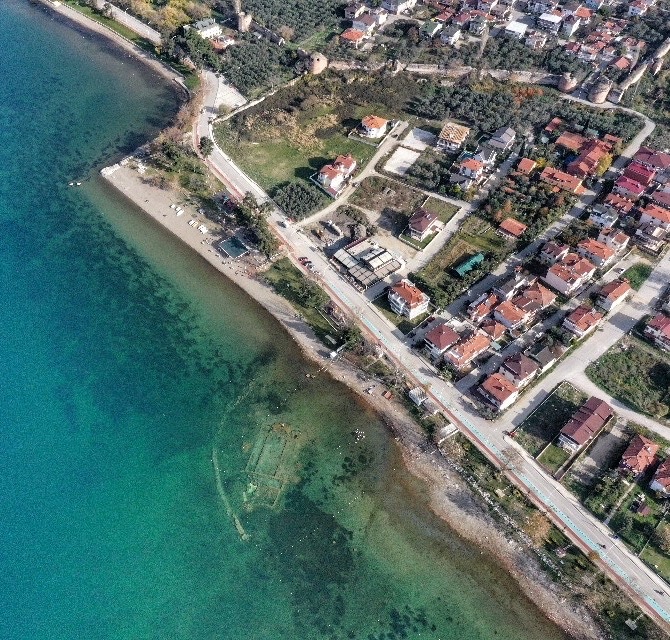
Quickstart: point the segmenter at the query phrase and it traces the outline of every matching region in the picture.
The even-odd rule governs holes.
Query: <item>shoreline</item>
[[[536,555],[528,548],[519,548],[518,542],[509,540],[502,528],[492,517],[463,478],[451,469],[442,455],[432,455],[435,451],[425,451],[426,436],[402,405],[365,392],[370,383],[358,378],[356,369],[345,361],[328,359],[328,349],[320,343],[307,324],[299,318],[290,303],[248,272],[245,265],[224,257],[211,245],[218,227],[198,213],[192,205],[179,204],[185,211],[179,217],[169,205],[183,202],[183,195],[173,190],[164,190],[147,184],[135,169],[119,164],[103,170],[102,179],[153,220],[179,239],[252,298],[278,321],[301,350],[303,356],[317,364],[354,392],[380,416],[393,436],[400,442],[401,454],[405,465],[411,474],[425,483],[431,511],[459,536],[487,553],[512,576],[522,591],[547,617],[572,638],[587,640],[603,637],[598,626],[586,610],[574,608],[566,604],[564,587],[555,585],[544,571]],[[201,224],[205,224],[211,233],[204,235],[196,228]],[[197,226],[188,225],[189,220],[198,220]]]
[[[49,0],[35,0],[38,5],[52,13],[86,31],[104,37],[147,66],[156,73],[177,86],[189,96],[190,92],[186,86],[182,75],[157,58],[113,30],[64,4],[55,5]]]

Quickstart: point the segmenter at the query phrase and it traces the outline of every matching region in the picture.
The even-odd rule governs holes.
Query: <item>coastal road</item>
[[[156,45],[161,45],[161,37],[159,32],[145,23],[105,0],[95,0],[97,9],[101,11],[105,4],[109,4],[113,19],[147,40]]]
[[[280,226],[283,215],[276,210],[270,217],[274,230],[286,245],[292,258],[308,255],[319,272],[320,283],[338,305],[350,312],[373,340],[383,348],[393,363],[418,385],[425,385],[429,395],[453,423],[457,426],[492,460],[502,467],[506,450],[517,445],[503,433],[512,427],[507,418],[494,422],[485,421],[475,409],[452,385],[441,378],[396,334],[395,328],[382,318],[371,303],[330,267],[328,260],[297,225]],[[610,531],[579,504],[576,498],[546,473],[523,451],[524,463],[506,471],[509,477],[584,551],[598,554],[602,568],[628,591],[641,608],[667,627],[670,622],[670,588],[623,545],[609,538]],[[210,155],[209,163],[216,166],[217,175],[223,176],[239,193],[252,192],[257,199],[264,201],[268,196],[235,166],[221,150]],[[667,282],[670,275],[670,257],[666,257],[657,267],[644,288],[618,313],[613,316],[613,320],[625,314],[631,305],[638,305],[638,314],[655,295],[654,283]],[[209,131],[208,121],[206,129],[201,115],[198,120],[197,131]],[[616,341],[618,331],[613,331],[607,340]],[[601,343],[592,339],[581,348],[594,348],[590,343]]]

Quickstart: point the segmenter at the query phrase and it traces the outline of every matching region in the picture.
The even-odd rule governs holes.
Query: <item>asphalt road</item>
[[[493,460],[500,464],[510,446],[521,449],[503,433],[512,427],[508,418],[492,422],[484,420],[462,395],[449,383],[441,379],[396,333],[395,329],[366,298],[331,268],[327,259],[296,225],[285,227],[278,224],[284,215],[277,211],[270,215],[273,226],[288,248],[293,260],[300,256],[309,256],[317,269],[319,282],[339,305],[356,317],[369,336],[383,348],[393,362],[418,384],[427,385],[429,395],[441,408],[447,417],[467,435]],[[544,473],[524,450],[520,450],[524,462],[516,468],[507,471],[509,477],[559,525],[585,552],[594,551],[599,555],[602,567],[621,585],[625,587],[640,607],[661,622],[670,623],[670,588],[621,543],[610,538],[610,531],[582,507],[574,496],[561,485]],[[568,375],[576,358],[585,361],[604,351],[603,345],[612,344],[634,323],[633,314],[640,314],[654,295],[657,285],[670,279],[670,257],[666,257],[657,267],[645,287],[606,324],[603,333],[598,340],[589,340],[552,374],[557,379],[561,374]],[[222,150],[216,149],[207,162],[237,195],[251,192],[261,202],[268,196],[234,164]],[[206,112],[199,117],[197,129],[200,135],[210,135]],[[210,96],[213,92],[208,84],[204,105],[212,104]]]

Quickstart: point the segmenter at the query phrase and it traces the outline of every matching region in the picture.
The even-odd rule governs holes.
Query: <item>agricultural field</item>
[[[637,411],[658,418],[664,418],[668,415],[670,402],[670,360],[658,350],[635,338],[626,338],[615,345],[600,358],[587,367],[586,373],[591,380],[621,402]]]

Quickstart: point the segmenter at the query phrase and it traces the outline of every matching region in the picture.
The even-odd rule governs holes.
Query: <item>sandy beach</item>
[[[432,446],[426,447],[425,434],[400,403],[386,400],[378,393],[371,395],[365,392],[370,383],[360,379],[358,371],[344,360],[330,361],[328,351],[299,317],[289,303],[256,277],[255,273],[242,262],[237,262],[223,256],[213,245],[220,236],[220,228],[198,213],[195,206],[184,204],[184,197],[175,191],[160,189],[149,184],[130,162],[125,166],[116,165],[104,171],[104,179],[154,220],[190,247],[212,266],[236,284],[259,303],[283,325],[305,355],[356,392],[379,413],[402,446],[401,451],[408,470],[426,483],[432,510],[458,534],[493,555],[503,567],[512,574],[528,597],[540,607],[546,615],[575,638],[590,639],[602,637],[597,626],[585,610],[573,608],[566,599],[561,587],[552,582],[532,549],[523,546],[516,540],[510,540],[466,482],[449,465],[443,456]],[[205,225],[209,233],[203,234],[198,230],[198,225]],[[177,205],[184,209],[179,216],[171,205]],[[188,225],[194,219],[198,224]]]

